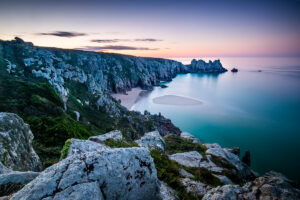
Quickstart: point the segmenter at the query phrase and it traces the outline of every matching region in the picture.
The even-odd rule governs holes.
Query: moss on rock
[[[71,139],[70,139],[66,140],[66,141],[61,151],[60,160],[61,160],[67,157],[69,150],[69,149],[71,145]]]

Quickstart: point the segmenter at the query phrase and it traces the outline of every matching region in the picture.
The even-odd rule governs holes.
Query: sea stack
[[[238,69],[234,68],[230,71],[234,73],[238,72]]]

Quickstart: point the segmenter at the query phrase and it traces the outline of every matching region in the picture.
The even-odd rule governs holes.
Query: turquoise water
[[[261,173],[271,170],[279,171],[285,174],[290,178],[300,182],[300,62],[300,58],[224,58],[220,60],[227,69],[234,67],[240,69],[238,73],[229,72],[217,75],[211,74],[191,74],[179,75],[167,84],[168,88],[161,88],[157,87],[151,92],[136,103],[131,109],[141,111],[147,110],[154,114],[160,112],[165,116],[171,119],[176,126],[180,127],[184,131],[190,132],[204,142],[209,143],[217,142],[224,147],[240,147],[242,156],[245,150],[250,150],[251,154],[251,167],[258,172]],[[176,95],[195,98],[201,100],[204,104],[195,106],[182,106],[160,105],[152,103],[152,99],[164,95]],[[262,69],[262,73],[257,71]]]

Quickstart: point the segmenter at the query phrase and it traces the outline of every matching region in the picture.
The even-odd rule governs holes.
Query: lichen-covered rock
[[[54,199],[72,199],[71,197],[78,199],[109,199],[138,199],[149,200],[158,198],[159,188],[156,170],[151,156],[149,152],[146,148],[119,148],[101,152],[94,151],[82,154],[71,156],[48,168],[39,175],[39,176],[29,183],[21,190],[14,195],[10,200],[32,200],[45,199],[49,200]]]
[[[293,186],[297,185],[279,173],[273,172],[268,172],[263,176],[256,178],[254,181],[246,183],[244,186],[234,185],[226,185],[217,187],[209,191],[203,198],[203,200],[252,200],[256,199],[260,200],[269,199],[276,199],[289,200],[300,199],[300,189]]]
[[[71,139],[70,142],[70,144],[67,156],[71,156],[75,155],[82,154],[89,152],[95,151],[97,152],[101,152],[106,151],[111,149],[111,148],[103,144],[97,143],[89,140]]]
[[[207,155],[205,159],[199,152],[195,151],[189,151],[191,152],[178,153],[170,155],[169,154],[169,159],[172,160],[173,160],[180,164],[184,166],[191,167],[202,167],[207,169],[213,172],[222,172],[223,170],[223,168],[219,167],[214,163],[211,160],[211,159],[210,155]]]
[[[206,168],[207,169],[213,172],[221,172],[225,169],[221,167],[218,167],[215,163],[211,161],[211,155],[206,155],[206,159],[202,159],[200,163],[200,167]]]
[[[244,185],[243,188],[247,190],[248,194],[244,196],[251,198],[251,197],[255,197],[258,199],[300,199],[300,190],[299,186],[292,181],[288,179],[283,175],[279,173],[272,171],[271,171],[262,176],[255,179],[255,180]]]
[[[182,132],[180,135],[180,137],[191,140],[193,140],[193,143],[199,143],[200,141],[200,140],[191,134],[187,132]]]
[[[138,140],[135,141],[139,146],[151,149],[155,149],[159,150],[163,152],[165,152],[166,145],[164,139],[163,139],[158,131],[152,131],[154,132],[145,133],[145,135]]]
[[[225,185],[223,186],[219,186],[215,188],[212,189],[206,193],[202,199],[203,200],[246,200],[246,198],[244,198],[244,194],[247,191],[238,185]],[[254,200],[257,198],[254,198],[250,200]]]
[[[214,143],[215,144],[205,144],[207,148],[206,153],[207,154],[216,155],[214,156],[220,157],[224,159],[234,166],[235,166],[239,173],[241,177],[245,178],[248,177],[253,176],[253,174],[247,165],[242,162],[237,155],[234,154],[224,149],[218,144]]]
[[[116,140],[122,140],[123,138],[121,131],[117,130],[114,130],[102,135],[94,136],[93,136],[88,139],[94,142],[100,143],[104,143],[106,140],[111,139],[118,141]]]
[[[195,151],[189,151],[191,152],[178,153],[170,155],[169,154],[169,159],[172,160],[173,160],[182,165],[189,167],[200,167],[200,164],[201,160],[203,157],[199,152]]]
[[[159,197],[160,200],[179,200],[179,199],[176,194],[176,191],[175,191],[171,188],[165,183],[161,181],[160,182]]]
[[[41,164],[38,156],[35,152],[32,146],[33,135],[29,127],[29,125],[25,124],[21,118],[15,114],[11,113],[0,113],[0,162],[8,168],[18,171],[39,171],[41,168]]]
[[[31,181],[40,174],[38,173],[40,172],[34,172],[30,171],[24,172],[12,171],[12,172],[4,174],[0,174],[0,196],[9,195],[17,191],[21,188],[26,184]]]
[[[211,187],[207,185],[200,182],[194,181],[188,178],[182,178],[184,179],[180,179],[180,184],[185,188],[186,192],[190,193],[196,196],[202,196],[206,194],[211,188]]]

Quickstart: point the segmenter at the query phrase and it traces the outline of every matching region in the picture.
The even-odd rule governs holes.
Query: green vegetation
[[[138,147],[138,146],[135,142],[131,142],[123,140],[115,140],[111,138],[109,138],[109,139],[105,141],[105,145],[106,145],[112,148],[125,148],[134,147]]]
[[[65,143],[65,144],[62,149],[61,152],[60,160],[64,159],[68,155],[69,149],[71,145],[71,139],[68,139]]]
[[[45,115],[58,116],[63,114],[63,102],[52,87],[46,82],[38,83],[32,81],[26,80],[22,80],[11,77],[4,76],[0,76],[0,111],[4,111],[16,113],[26,120],[27,116],[36,116]]]
[[[87,131],[84,126],[72,119],[66,116],[53,117],[47,116],[43,116],[39,117],[33,117],[29,119],[29,123],[31,124],[31,128],[32,130],[35,134],[35,139],[46,146],[53,146],[54,144],[58,146],[63,146],[66,140],[70,138],[73,138],[86,139],[91,136],[90,132]]]
[[[31,126],[31,129],[35,137],[33,145],[34,148],[39,155],[45,167],[54,163],[58,161],[60,157],[60,152],[66,140],[73,138],[86,139],[91,136],[91,133],[81,124],[76,121],[65,115],[57,117],[46,116],[36,117],[31,117],[27,120]]]
[[[191,151],[197,151],[204,156],[205,156],[206,147],[203,144],[199,143],[193,143],[192,140],[189,140],[176,135],[169,135],[164,138],[166,143],[166,152],[169,154],[179,153]]]
[[[169,185],[172,188],[177,191],[177,194],[180,199],[185,200],[197,200],[203,198],[201,197],[197,197],[191,194],[187,193],[184,189],[180,184],[179,179],[181,178],[179,172],[179,168],[176,162],[174,161],[169,160],[167,155],[160,152],[161,151],[155,150],[150,151],[152,157],[154,160],[155,166],[157,170],[157,176],[159,180],[163,181]]]
[[[205,168],[187,167],[181,167],[183,168],[187,171],[194,175],[195,176],[194,180],[197,181],[199,181],[203,183],[211,186],[214,187],[221,185],[222,185],[221,181],[211,173],[212,172]]]

